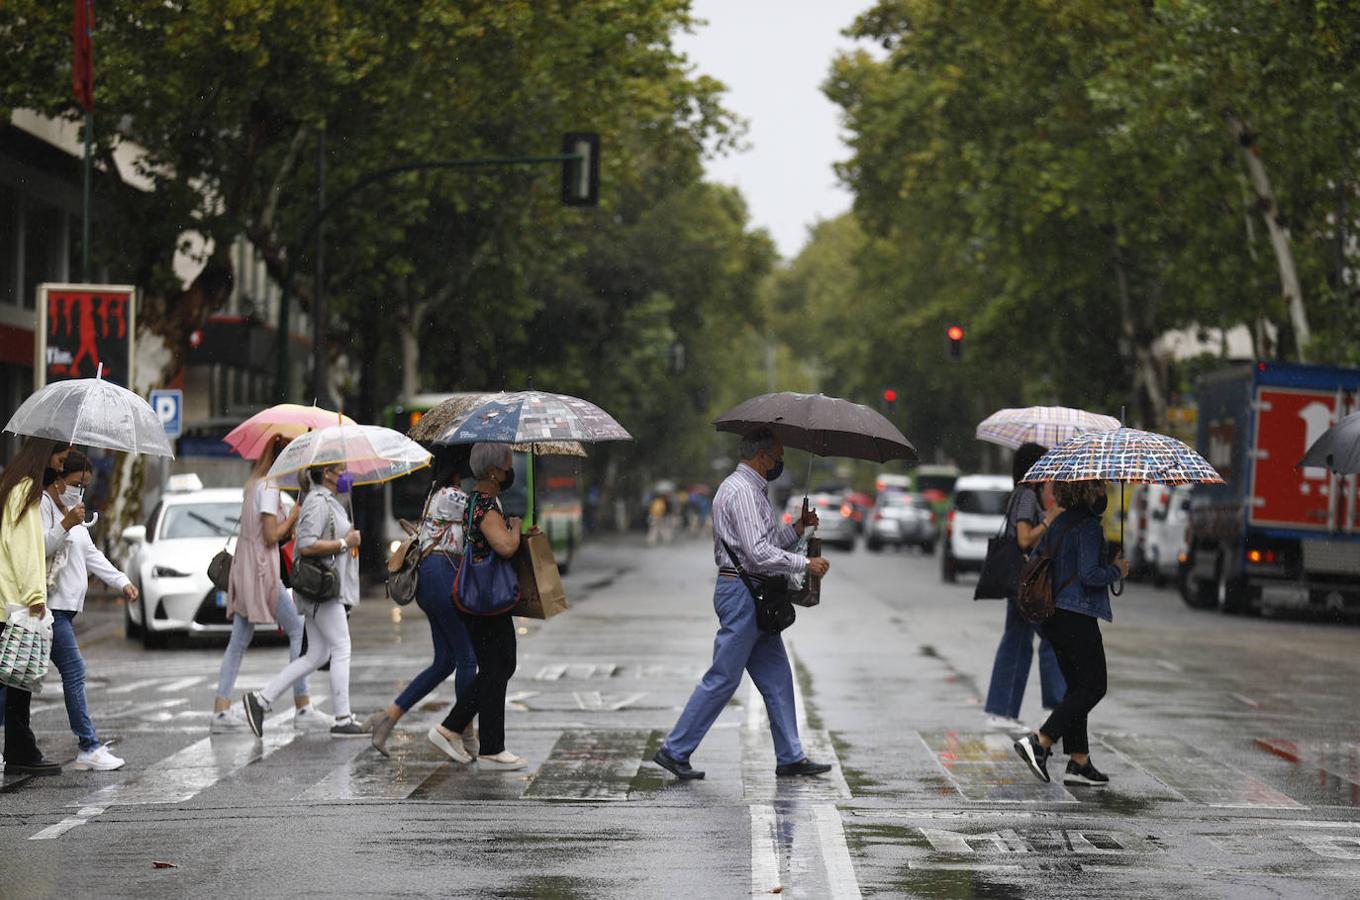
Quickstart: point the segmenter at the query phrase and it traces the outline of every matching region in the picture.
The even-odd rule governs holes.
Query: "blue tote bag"
[[[480,616],[492,616],[508,613],[518,601],[520,596],[519,582],[510,560],[493,551],[485,559],[474,561],[471,546],[472,523],[478,495],[474,493],[469,499],[466,525],[464,535],[464,552],[455,580],[452,595],[455,607],[463,613]]]

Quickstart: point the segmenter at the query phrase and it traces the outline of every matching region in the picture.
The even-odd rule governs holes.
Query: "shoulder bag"
[[[783,576],[763,577],[758,585],[745,571],[732,548],[726,541],[722,541],[723,546],[743,583],[752,596],[756,607],[757,626],[762,631],[773,634],[778,634],[793,624],[796,619],[796,610],[790,600],[786,581]]]
[[[974,595],[974,600],[991,599],[1003,599],[1016,595],[1020,573],[1025,561],[1025,554],[1018,544],[1018,528],[1012,533],[1010,519],[1018,494],[1018,490],[1009,497],[1001,527],[997,534],[988,540],[987,550]]]
[[[339,595],[339,584],[334,565],[328,565],[321,561],[323,557],[309,556],[298,550],[291,576],[292,587],[295,592],[314,602],[322,602],[336,599]],[[334,514],[326,498],[328,521],[325,531],[320,539],[327,540],[335,539],[335,523]],[[329,532],[328,538],[325,532]]]
[[[232,539],[239,534],[240,524],[239,516],[236,525],[224,546],[213,558],[210,562],[207,571],[208,577],[215,588],[220,591],[225,591],[229,590],[230,575],[233,559],[233,553],[228,549]]]
[[[389,559],[387,565],[386,593],[399,606],[409,605],[417,597],[420,565],[427,554],[420,545],[419,535],[428,515],[428,511],[435,489],[432,485],[422,510],[422,515],[416,530],[403,541]],[[442,534],[436,534],[431,546],[436,546],[442,538]]]
[[[1022,618],[1033,624],[1040,624],[1051,618],[1056,612],[1055,598],[1077,577],[1076,571],[1055,588],[1053,582],[1053,561],[1068,533],[1080,520],[1075,520],[1068,523],[1052,542],[1052,550],[1047,539],[1024,564],[1020,572],[1017,607]]]
[[[455,606],[460,612],[478,616],[494,616],[508,613],[518,602],[520,595],[519,582],[511,561],[492,550],[488,556],[481,560],[474,561],[471,546],[472,524],[476,508],[477,494],[473,493],[469,498],[464,536],[464,553],[455,578],[452,595]]]

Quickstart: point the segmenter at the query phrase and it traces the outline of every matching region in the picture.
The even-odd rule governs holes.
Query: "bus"
[[[522,516],[526,528],[535,523],[549,537],[559,571],[566,574],[583,537],[583,514],[580,459],[573,457],[539,455],[531,466],[527,453],[515,452],[514,457],[515,478],[513,486],[502,495],[502,504],[508,516]],[[415,523],[420,519],[432,474],[426,469],[383,485],[382,539],[390,554],[407,535],[402,522]],[[384,426],[406,433],[418,423],[425,413],[444,401],[461,395],[450,393],[426,393],[384,408],[383,419]]]

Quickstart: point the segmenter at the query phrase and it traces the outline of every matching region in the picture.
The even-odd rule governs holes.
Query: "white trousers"
[[[318,604],[305,604],[312,609],[304,612],[308,648],[305,654],[290,662],[260,693],[266,706],[270,706],[297,681],[317,670],[329,657],[331,692],[333,713],[338,720],[351,715],[349,699],[349,674],[351,654],[351,643],[345,606],[336,600]]]

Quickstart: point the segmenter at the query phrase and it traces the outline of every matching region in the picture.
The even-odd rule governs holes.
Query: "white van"
[[[958,478],[953,487],[942,544],[942,580],[952,583],[959,571],[980,571],[986,556],[988,540],[998,533],[1004,521],[1006,507],[1013,485],[1011,477],[996,475],[971,475]]]

